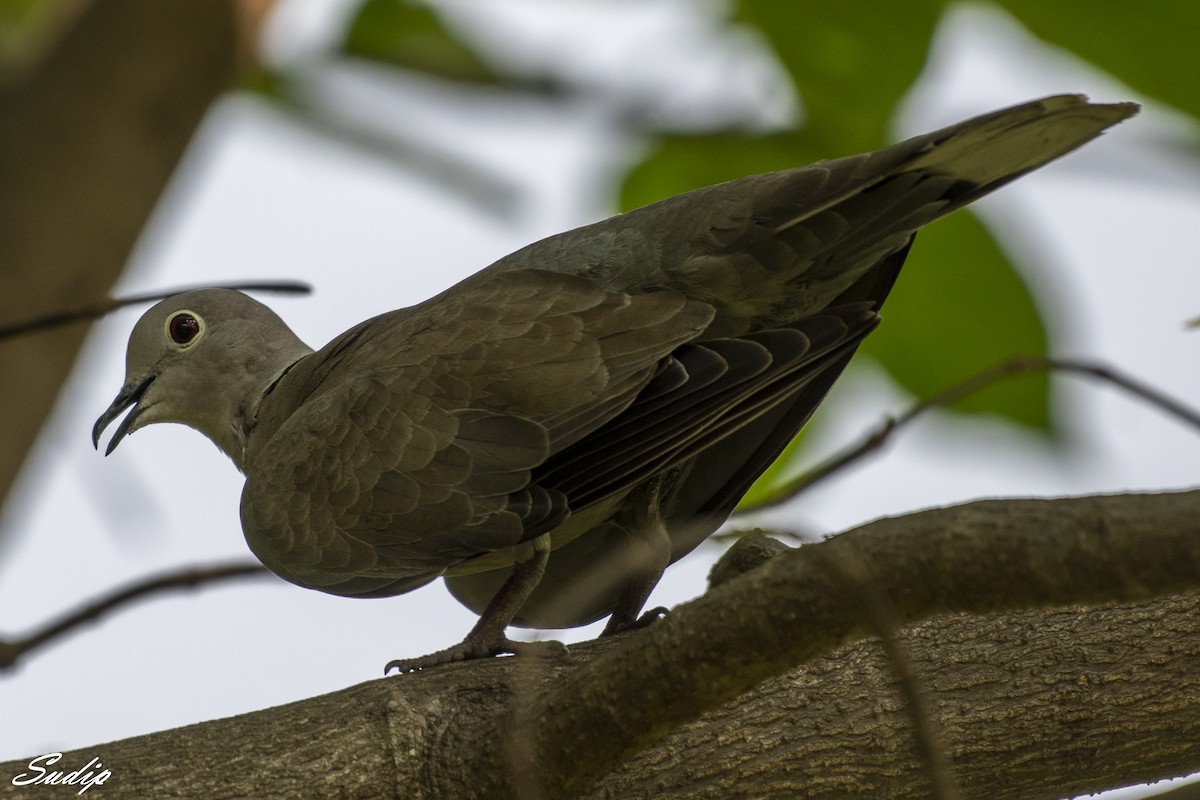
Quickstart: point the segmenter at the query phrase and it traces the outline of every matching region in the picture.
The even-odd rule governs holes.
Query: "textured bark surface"
[[[968,798],[1020,798],[1069,796],[1200,769],[1200,702],[1196,695],[1200,665],[1200,596],[1189,595],[1136,606],[1014,613],[989,617],[954,615],[908,627],[901,636],[928,696],[960,786]],[[746,792],[759,797],[929,797],[924,767],[915,756],[911,721],[899,702],[891,669],[876,643],[868,640],[852,644],[762,685],[738,701],[681,728],[651,750],[635,758],[586,797],[663,797],[726,798]]]
[[[5,258],[0,274],[0,322],[8,324],[75,307],[107,295],[208,107],[235,80],[238,29],[233,0],[105,0],[88,4],[39,63],[0,93],[0,244]],[[82,324],[0,342],[0,409],[0,503],[5,498],[72,365],[87,330]]]
[[[1200,492],[1037,501],[987,501],[872,523],[826,542],[787,551],[681,607],[654,627],[611,640],[574,645],[568,658],[550,661],[492,659],[380,680],[278,708],[80,750],[62,762],[79,766],[95,755],[113,772],[104,796],[521,797],[929,797],[927,768],[915,754],[912,717],[897,693],[895,672],[864,617],[860,583],[885,592],[902,627],[898,632],[966,798],[1028,798],[1065,796],[1200,771]],[[17,775],[24,763],[0,764],[0,775]],[[21,790],[0,782],[0,797]]]

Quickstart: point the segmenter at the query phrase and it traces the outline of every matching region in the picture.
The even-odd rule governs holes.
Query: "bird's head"
[[[177,422],[201,431],[242,468],[242,453],[253,414],[264,393],[291,364],[311,351],[272,310],[242,293],[223,289],[204,289],[173,296],[148,309],[134,326],[127,348],[125,382],[114,401],[95,423],[92,440],[97,447],[102,433],[109,424],[131,406],[107,446],[106,455],[112,452],[125,436],[152,423]]]

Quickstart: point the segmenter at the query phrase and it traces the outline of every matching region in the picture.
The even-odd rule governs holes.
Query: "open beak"
[[[100,437],[107,426],[127,408],[133,407],[121,422],[106,449],[105,456],[109,455],[127,434],[133,424],[145,409],[139,403],[155,376],[151,375],[136,382],[130,382],[125,385],[111,404],[95,423],[92,434],[94,446],[98,449]]]

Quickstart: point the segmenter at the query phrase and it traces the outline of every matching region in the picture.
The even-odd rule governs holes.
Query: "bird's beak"
[[[134,406],[121,422],[106,449],[105,456],[109,455],[129,432],[132,425],[145,409],[139,402],[154,379],[154,374],[136,381],[130,381],[123,387],[109,407],[97,420],[92,431],[93,444],[98,449],[99,440],[106,427],[128,407]]]

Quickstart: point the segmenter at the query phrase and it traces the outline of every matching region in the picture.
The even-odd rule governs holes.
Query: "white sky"
[[[440,105],[435,87],[399,87],[342,73],[324,86],[345,98],[348,110],[433,132],[448,148],[467,146],[481,165],[519,185],[522,198],[512,221],[487,216],[455,194],[353,149],[331,146],[250,100],[230,99],[214,110],[119,289],[125,291],[256,278],[309,280],[318,292],[306,299],[266,298],[313,347],[372,314],[417,302],[527,242],[611,214],[611,166],[636,158],[638,143],[621,138],[596,107],[507,109]],[[280,704],[377,678],[387,660],[430,652],[461,639],[475,619],[437,584],[391,600],[351,601],[264,580],[157,599],[78,633],[0,677],[0,760],[88,745]],[[97,326],[1,522],[7,529],[0,555],[0,635],[15,635],[125,582],[186,565],[249,558],[237,516],[241,476],[215,447],[187,428],[159,425],[131,437],[107,460],[91,450],[90,426],[122,384],[124,343],[141,309],[117,313]],[[1184,333],[1181,322],[1200,313],[1200,167],[1161,160],[1150,150],[1161,139],[1193,133],[1153,107],[1084,150],[981,203],[995,225],[1030,224],[1053,261],[1029,266],[1028,277],[1057,326],[1059,353],[1103,359],[1200,406],[1200,333]],[[1200,436],[1112,389],[1067,379],[1060,384],[1077,442],[1062,454],[1013,429],[937,416],[911,429],[884,454],[764,521],[779,526],[829,533],[876,517],[986,496],[1073,494],[1192,486],[1196,483]],[[690,113],[735,82],[761,119],[784,119],[796,101],[781,93],[779,75],[740,38],[716,41],[697,5],[655,1],[617,24],[601,5],[506,1],[492,5],[483,24],[505,33],[527,60],[570,59],[578,73],[623,80],[623,65],[649,41],[676,42],[638,66],[638,84],[653,94],[671,89],[672,113]],[[929,73],[897,124],[898,135],[916,134],[982,111],[1059,91],[1085,92],[1100,100],[1145,99],[1064,54],[1043,49],[1005,18],[979,9],[958,12],[942,31]],[[871,367],[849,372],[831,398],[815,445],[827,453],[910,403]],[[268,39],[278,58],[303,59],[328,40],[337,2],[289,2]],[[707,569],[722,549],[710,543],[670,570],[650,604],[678,604],[702,592]],[[595,625],[560,638],[591,638]]]

